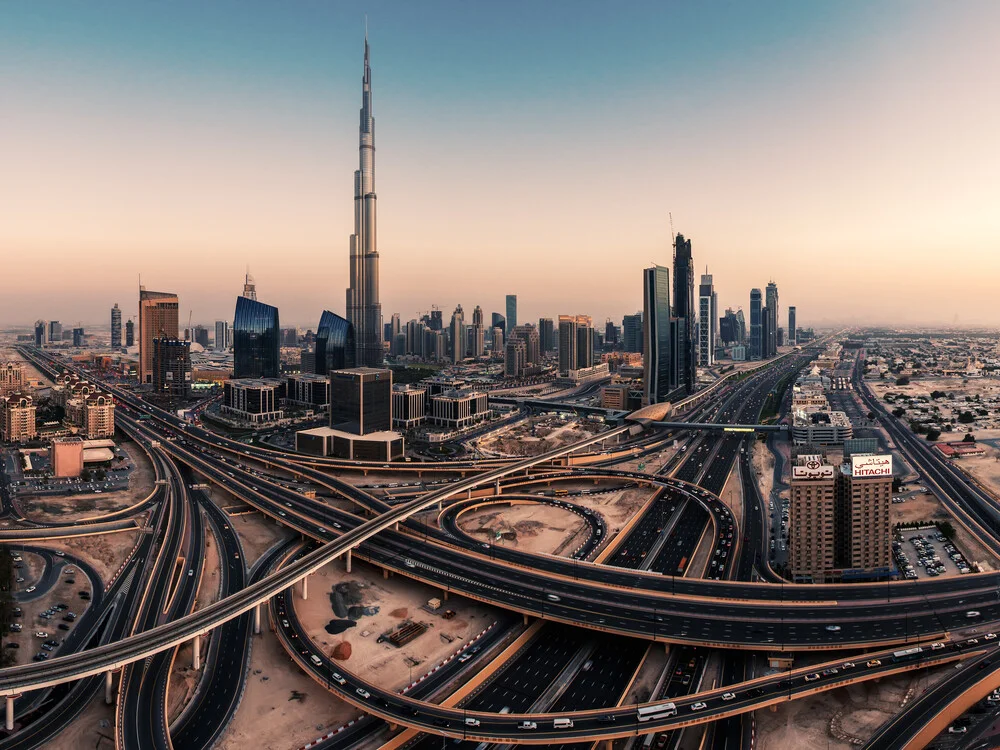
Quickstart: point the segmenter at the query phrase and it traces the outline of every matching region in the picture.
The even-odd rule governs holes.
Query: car
[[[62,619],[67,622],[72,622],[76,619],[76,615],[72,613],[70,613],[65,616]]]
[[[557,595],[553,594],[547,594],[546,597],[551,601],[555,602],[559,602],[561,598]]]
[[[59,630],[68,631],[70,630],[70,625],[69,625],[65,623],[59,623],[57,626]]]
[[[290,622],[286,619],[282,619],[281,622],[282,627],[287,628],[291,627],[290,626]]]
[[[978,618],[982,615],[979,611],[973,610],[968,610],[965,615],[967,619],[973,619]]]
[[[310,654],[310,661],[316,666],[322,666],[322,661],[319,656],[315,654]]]
[[[41,645],[41,647],[45,652],[52,651],[54,647],[48,644],[49,643],[45,643]]]
[[[16,580],[17,583],[23,583],[25,579],[22,577],[17,577]]]
[[[729,701],[733,700],[737,697],[735,693],[731,692],[725,692],[721,697],[723,701]]]
[[[691,711],[699,711],[707,708],[707,704],[704,702],[697,702],[691,705]]]
[[[838,674],[839,670],[836,668],[828,668],[821,672],[822,676],[832,676]]]
[[[469,653],[463,653],[458,659],[458,663],[464,663],[472,659],[473,655]]]
[[[36,586],[32,585],[33,586],[30,586],[25,589],[25,593],[31,593],[35,591],[36,590]]]
[[[533,721],[529,721],[525,720],[518,724],[518,730],[533,730],[537,729],[537,723]]]
[[[61,551],[55,551],[54,554],[59,557],[65,557],[65,552]]]
[[[355,691],[357,695],[364,699],[370,698],[370,693],[364,689],[359,687]]]
[[[346,680],[343,676],[336,672],[331,673],[331,679],[338,684],[342,685],[346,684]]]
[[[816,673],[812,673],[805,676],[804,681],[809,682],[821,679],[820,678],[820,674]]]
[[[945,648],[945,644],[941,642],[938,642],[931,644],[930,649],[933,650],[940,650]]]
[[[825,630],[829,632],[837,632],[841,631],[841,626],[832,624],[825,626]]]
[[[22,625],[18,623],[14,623],[9,626],[10,631],[13,632],[21,632],[22,630]]]
[[[953,725],[948,728],[948,734],[963,734],[967,732],[967,727],[959,725]]]
[[[6,649],[7,648],[18,649],[21,645],[15,642],[9,642],[5,644]]]
[[[404,565],[409,568],[415,568],[416,566],[416,562],[411,559],[404,559]]]
[[[991,633],[987,633],[983,636],[984,640],[994,640],[998,637],[995,633],[989,632]]]
[[[38,652],[33,658],[34,661],[42,661],[48,659],[49,655],[44,652]]]
[[[48,633],[44,631],[37,631],[34,633],[34,637],[39,638],[45,638],[50,637]]]
[[[978,639],[974,638],[970,638],[965,642],[969,645],[978,645],[979,641]]]
[[[872,659],[867,662],[866,665],[868,668],[872,668],[881,666],[882,662],[877,659]]]
[[[609,714],[603,715],[597,718],[598,723],[614,723],[616,720],[616,716]]]
[[[466,717],[464,721],[465,725],[472,727],[476,727],[480,726],[481,722],[477,719],[472,717]]]

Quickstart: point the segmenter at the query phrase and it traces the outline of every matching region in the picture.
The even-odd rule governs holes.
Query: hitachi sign
[[[852,473],[852,477],[857,478],[882,477],[892,476],[892,456],[891,455],[856,455],[851,457]]]

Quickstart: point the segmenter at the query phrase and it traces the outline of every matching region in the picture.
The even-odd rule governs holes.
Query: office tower
[[[643,314],[640,311],[632,315],[625,315],[623,318],[622,330],[623,348],[625,352],[638,353],[642,353],[644,346]]]
[[[473,313],[472,326],[469,332],[469,352],[475,359],[483,356],[485,352],[485,331],[483,323],[483,310],[478,304],[474,309]]]
[[[713,289],[711,303],[711,318],[710,323],[712,331],[711,335],[713,349],[718,347],[718,327],[719,323],[718,310],[718,293]],[[713,359],[714,357],[714,350],[713,352]]]
[[[508,329],[506,324],[506,320],[504,316],[495,312],[492,315],[492,327],[496,328],[500,328],[504,335],[505,340],[507,337],[507,333]]]
[[[230,343],[230,327],[228,322],[219,320],[215,322],[215,342],[214,347],[216,351],[224,351],[228,350]]]
[[[110,347],[117,349],[121,348],[122,342],[122,324],[121,309],[116,302],[111,311],[111,330]]]
[[[513,338],[507,341],[504,350],[504,373],[505,377],[519,377],[523,375],[527,365],[526,343],[522,340]]]
[[[765,295],[765,304],[767,308],[767,324],[768,328],[767,347],[767,357],[771,357],[776,356],[777,350],[778,308],[778,289],[775,283],[772,281],[767,284]]]
[[[784,346],[785,344],[784,338],[785,334],[784,328],[778,326],[777,333],[777,346],[780,347]]]
[[[466,349],[466,331],[464,319],[464,313],[460,303],[454,311],[449,328],[451,337],[452,355],[452,363],[458,363],[463,359]]]
[[[770,355],[768,354],[770,338],[770,318],[768,309],[765,305],[761,310],[761,339],[762,359],[767,359]]]
[[[135,325],[133,319],[127,319],[125,326],[125,347],[131,347],[135,345]]]
[[[369,46],[366,34],[364,49],[364,66],[362,86],[362,106],[360,110],[359,143],[359,168],[354,174],[354,231],[350,239],[349,287],[346,293],[346,318],[353,325],[356,347],[355,362],[362,367],[378,367],[383,361],[381,306],[379,296],[379,255],[377,251],[376,220],[374,120],[372,109],[371,73],[369,61]]]
[[[140,383],[153,383],[153,340],[157,338],[177,339],[179,334],[178,321],[179,300],[175,294],[151,291],[140,285],[139,308],[139,369],[138,374]]]
[[[430,331],[430,329],[420,321],[412,318],[406,325],[405,329],[406,339],[406,344],[405,353],[409,355],[413,355],[421,357],[425,355],[425,331]]]
[[[555,350],[556,346],[554,322],[552,318],[540,318],[538,326],[539,344],[541,352],[550,352]],[[540,364],[540,360],[535,364]]]
[[[330,371],[330,428],[362,436],[392,429],[392,372],[386,369],[360,367]]]
[[[737,334],[739,343],[745,343],[747,339],[747,326],[744,313],[741,307],[739,307],[735,315],[737,324]]]
[[[440,331],[444,329],[443,322],[443,312],[435,306],[431,309],[428,327],[433,331]]]
[[[559,315],[559,370],[561,375],[566,375],[571,371],[591,367],[593,363],[593,330],[591,317],[586,315]]]
[[[35,322],[34,333],[34,342],[36,348],[41,348],[45,342],[46,325],[45,321],[39,320]]]
[[[890,511],[892,495],[892,455],[854,454],[841,467],[837,477],[838,481],[835,512],[835,523],[837,538],[835,553],[835,567],[871,573],[877,576],[887,576],[891,570],[890,533]]]
[[[504,337],[503,330],[499,327],[494,327],[492,330],[492,351],[497,352],[502,351],[504,346]]]
[[[753,288],[750,293],[750,313],[749,356],[750,360],[759,360],[764,357],[762,335],[762,294],[760,288]]]
[[[617,329],[612,320],[608,318],[605,325],[604,343],[610,348],[614,348],[618,341]]]
[[[390,334],[389,340],[394,342],[396,338],[401,332],[401,320],[400,315],[397,311],[396,313],[392,313],[389,324]]]
[[[671,314],[669,269],[658,265],[643,270],[643,330],[644,404],[654,404],[666,401],[671,390]],[[638,316],[625,316],[626,346],[629,342],[628,319]]]
[[[506,331],[510,331],[517,326],[517,295],[506,295],[506,314],[505,318],[506,322]]]
[[[798,456],[792,468],[790,487],[788,549],[788,564],[794,580],[798,582],[824,582],[827,572],[833,570],[835,561],[835,506],[836,488],[835,467],[823,463],[819,455]]]
[[[791,346],[795,346],[797,342],[796,327],[796,306],[789,306],[788,311],[787,345]]]
[[[475,326],[476,325],[483,326],[483,312],[481,306],[477,305],[474,309],[472,319],[472,325]]]
[[[741,328],[741,320],[731,308],[727,308],[723,317],[720,321],[719,328],[719,337],[722,342],[727,345],[742,343]]]
[[[49,343],[61,343],[63,339],[62,324],[58,321],[50,321],[49,326]]]
[[[180,341],[176,336],[170,337],[163,336],[152,339],[149,347],[151,356],[150,369],[150,379],[154,392],[160,395],[175,398],[187,398],[190,394],[192,375],[190,355],[190,341]]]
[[[208,328],[202,325],[195,325],[193,333],[193,341],[207,350],[209,346],[209,332]]]
[[[692,256],[691,241],[678,232],[674,244],[673,315],[678,319],[677,326],[678,337],[673,348],[679,357],[672,364],[678,386],[683,385],[688,393],[693,390],[696,378],[697,354],[697,343],[695,333],[694,273]]]
[[[37,438],[36,415],[36,409],[31,396],[23,393],[16,393],[0,398],[0,440],[7,442],[21,442]]]
[[[353,327],[349,321],[334,313],[325,310],[321,315],[316,334],[314,372],[321,375],[325,375],[335,370],[354,368],[356,350]]]
[[[530,324],[516,326],[511,332],[508,342],[518,340],[524,342],[525,346],[525,365],[541,366],[541,353],[542,351],[540,337],[538,330]]]
[[[280,374],[280,337],[278,308],[271,306],[248,297],[241,296],[237,298],[233,328],[234,378],[278,378]]]
[[[716,301],[713,283],[713,276],[707,273],[702,275],[699,291],[698,364],[703,367],[711,367],[714,363],[715,348],[716,312],[714,308]]]
[[[84,344],[85,333],[84,328],[80,327],[74,327],[72,334],[73,347],[82,347]]]

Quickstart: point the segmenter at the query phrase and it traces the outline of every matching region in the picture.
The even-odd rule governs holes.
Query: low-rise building
[[[325,410],[330,404],[330,381],[328,375],[319,375],[306,372],[286,375],[286,402],[298,406],[310,408],[319,411]]]
[[[248,378],[228,380],[224,385],[223,405],[219,408],[221,413],[243,421],[254,423],[264,423],[277,421],[283,418],[284,414],[280,406],[285,394],[285,382],[279,379],[263,379]]]
[[[464,429],[489,418],[492,413],[488,406],[488,397],[485,392],[470,390],[452,390],[431,397],[431,411],[430,420],[432,424],[445,427],[454,430]]]
[[[49,455],[54,476],[58,478],[77,477],[81,475],[84,467],[84,439],[75,436],[53,439],[50,445]]]
[[[819,446],[840,445],[846,440],[853,438],[853,426],[847,414],[841,411],[812,411],[794,410],[793,415],[793,422],[791,428],[793,443],[797,445],[815,445]]]
[[[427,406],[427,389],[411,385],[394,385],[392,395],[392,406],[393,426],[398,429],[409,429],[425,422]]]
[[[388,462],[402,458],[405,445],[401,434],[390,431],[374,432],[363,435],[327,427],[321,427],[296,432],[296,451],[319,456],[328,456],[351,460],[380,461]]]

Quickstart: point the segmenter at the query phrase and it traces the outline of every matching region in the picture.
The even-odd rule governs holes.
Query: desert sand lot
[[[479,539],[506,547],[534,552],[568,556],[589,537],[589,527],[583,518],[571,511],[541,503],[507,505],[493,504],[467,512],[460,517],[459,526],[462,530]]]

